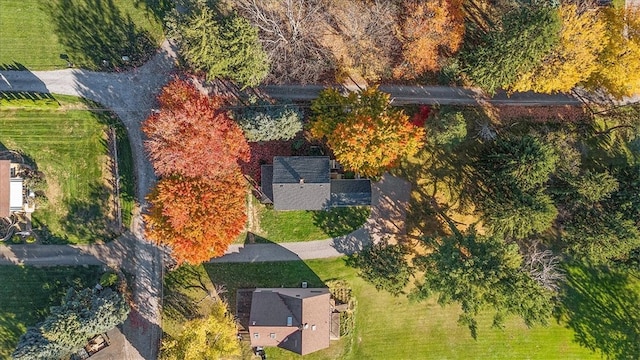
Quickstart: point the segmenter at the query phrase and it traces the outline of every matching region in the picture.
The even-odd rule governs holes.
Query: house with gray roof
[[[283,348],[301,355],[305,355],[329,347],[331,334],[332,307],[329,288],[256,288],[252,294],[249,324],[249,334],[252,347],[263,347],[270,346]]]
[[[346,206],[354,206],[371,205],[371,184],[369,179],[344,179],[332,178],[332,161],[326,156],[294,156],[288,157],[276,156],[273,160],[273,165],[261,165],[261,187],[267,202],[273,203],[275,210],[323,210],[331,207]]]

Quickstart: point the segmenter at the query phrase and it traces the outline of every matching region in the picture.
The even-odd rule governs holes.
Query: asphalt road
[[[477,105],[486,104],[520,106],[582,105],[578,99],[566,94],[559,94],[553,95],[530,93],[516,93],[509,95],[501,91],[491,98],[478,89],[457,87],[439,86],[414,86],[384,85],[379,87],[381,91],[391,94],[393,104],[401,105],[406,104]],[[292,100],[310,100],[316,98],[321,90],[326,87],[319,85],[288,85],[284,86],[264,86],[259,88],[274,98]],[[341,88],[345,90],[355,90],[352,88]]]
[[[144,199],[155,180],[154,172],[144,152],[143,139],[140,124],[151,112],[155,104],[155,96],[171,77],[175,55],[170,45],[165,43],[161,51],[149,62],[140,68],[124,73],[103,73],[74,69],[51,71],[0,71],[0,91],[27,91],[70,95],[84,97],[98,102],[115,112],[126,126],[131,144],[134,161],[139,208],[144,209],[145,203]],[[45,247],[32,245],[0,246],[0,264],[57,265],[72,265],[106,263],[116,265],[134,274],[133,295],[137,308],[122,328],[126,341],[114,358],[121,357],[128,359],[155,359],[161,334],[160,323],[160,307],[162,283],[162,255],[159,249],[145,241],[142,229],[142,220],[138,213],[131,230],[134,236],[125,236],[110,245]],[[304,259],[335,256],[356,251],[368,238],[378,236],[371,231],[387,226],[391,229],[402,221],[384,213],[372,217],[370,223],[352,236],[309,243],[280,245],[276,244],[236,246],[230,248],[229,255],[214,261],[263,261]],[[381,90],[390,93],[395,104],[450,104],[471,105],[488,104],[541,106],[546,105],[580,105],[578,100],[566,95],[515,94],[509,97],[505,93],[489,98],[477,90],[457,87],[421,86],[380,86]],[[302,86],[266,86],[261,89],[276,99],[307,100],[315,98],[323,87],[312,85]],[[386,204],[395,210],[380,210],[385,211],[406,210],[405,206],[396,205],[391,201]]]

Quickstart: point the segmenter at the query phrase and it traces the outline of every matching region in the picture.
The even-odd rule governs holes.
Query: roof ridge
[[[282,294],[279,291],[275,293],[279,296],[278,297],[289,311],[289,312],[295,320],[297,320],[300,325],[302,325],[302,306],[304,302],[302,300],[295,297],[292,297],[288,295]],[[298,318],[294,312],[289,306],[283,297],[292,298],[290,299],[296,300],[300,300],[301,304],[301,310],[300,319],[298,319]]]

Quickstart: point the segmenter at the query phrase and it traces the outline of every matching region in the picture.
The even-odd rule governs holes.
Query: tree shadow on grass
[[[599,351],[608,358],[617,359],[638,359],[640,355],[640,284],[627,274],[611,270],[603,266],[595,266],[587,264],[572,264],[567,270],[567,281],[562,296],[562,304],[557,317],[575,332],[575,341],[593,351]]]
[[[144,7],[147,12],[152,14],[159,22],[163,22],[166,14],[174,7],[174,0],[135,0],[134,4],[135,8]]]
[[[154,52],[155,46],[148,32],[137,27],[129,16],[124,16],[117,7],[113,0],[57,0],[44,5],[52,20],[58,37],[65,48],[70,62],[94,70],[117,70],[129,67],[142,65]]]
[[[19,325],[20,322],[13,313],[0,313],[0,357],[5,358],[10,358],[11,352],[17,345],[19,337],[24,333],[26,329]]]
[[[200,270],[200,268],[187,265],[183,265],[175,270],[168,273],[164,279],[163,310],[168,317],[176,321],[186,321],[196,318],[199,314],[198,304],[196,300],[185,293],[190,289],[200,289],[203,291],[202,296],[205,297],[209,291],[214,290],[208,288],[202,278],[204,272]]]
[[[13,61],[13,63],[1,63],[0,66],[0,71],[28,71],[28,69],[21,63],[20,63]]]
[[[324,283],[306,263],[300,260],[296,261],[268,262],[242,263],[212,263],[204,264],[204,267],[212,282],[217,286],[224,285],[227,291],[229,306],[231,311],[235,311],[237,291],[239,289],[266,288],[299,288],[304,280],[310,288],[319,287],[326,287]]]
[[[346,235],[360,228],[367,220],[370,214],[370,207],[360,206],[355,207],[335,207],[325,211],[314,211],[313,216],[314,224],[330,236],[335,237]]]
[[[108,215],[110,207],[109,200],[109,191],[104,185],[92,184],[89,198],[90,200],[74,198],[66,200],[66,205],[68,209],[68,214],[60,220],[63,229],[67,234],[71,234],[81,239],[85,239],[90,241],[101,240],[111,240],[115,236],[114,231],[114,221]]]
[[[4,266],[5,270],[2,271],[3,290],[0,299],[0,358],[8,359],[18,343],[18,339],[25,331],[27,326],[32,326],[46,317],[50,312],[50,306],[59,305],[64,297],[68,288],[73,287],[77,289],[92,286],[99,277],[101,270],[100,266],[77,267],[73,268],[61,267],[40,268],[31,266]]]

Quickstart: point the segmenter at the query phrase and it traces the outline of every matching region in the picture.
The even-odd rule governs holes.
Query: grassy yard
[[[138,49],[130,40],[141,41],[146,37],[153,46],[158,45],[163,37],[161,24],[154,15],[155,7],[148,8],[143,4],[155,2],[123,0],[68,0],[50,1],[28,0],[19,1],[11,0],[0,0],[0,64],[0,69],[25,67],[31,70],[55,69],[67,67],[67,60],[63,54],[67,56],[69,61],[79,66],[94,68],[97,59],[116,60],[123,55],[129,55],[134,60],[136,55],[130,52]]]
[[[0,150],[7,149],[20,152],[25,163],[44,173],[45,184],[39,186],[47,198],[38,202],[39,206],[33,214],[33,224],[41,228],[42,238],[54,242],[89,243],[99,240],[108,240],[115,229],[114,200],[110,195],[112,190],[107,137],[108,125],[112,124],[117,130],[119,163],[121,179],[121,199],[124,226],[128,225],[133,204],[133,185],[131,152],[124,128],[108,112],[94,112],[82,110],[86,105],[83,100],[65,96],[50,96],[43,100],[30,100],[28,95],[37,98],[34,94],[0,94],[0,105]],[[7,100],[15,96],[20,96],[18,100]]]
[[[259,227],[255,232],[259,237],[256,237],[256,242],[261,242],[261,237],[275,243],[287,242],[320,240],[348,234],[362,226],[368,217],[370,212],[369,207],[354,207],[334,208],[328,211],[277,211],[263,205],[255,204],[258,208]]]
[[[553,321],[549,327],[529,329],[516,319],[508,321],[505,330],[490,329],[491,315],[486,314],[480,318],[479,336],[477,342],[472,339],[467,328],[456,325],[460,310],[453,306],[442,308],[433,299],[424,303],[410,303],[403,295],[396,298],[386,293],[380,292],[357,276],[355,270],[346,266],[343,258],[293,262],[238,264],[207,264],[201,267],[187,269],[208,284],[225,285],[229,302],[233,308],[235,301],[235,289],[256,286],[273,287],[299,286],[301,281],[308,281],[310,286],[319,286],[331,279],[344,279],[352,286],[358,305],[354,337],[345,337],[328,349],[306,356],[305,359],[470,359],[474,358],[503,359],[586,359],[599,357],[572,341],[574,332]],[[301,357],[283,350],[269,348],[267,353],[271,359],[296,359]],[[175,327],[167,313],[165,299],[165,314],[163,328],[168,324]],[[205,293],[199,290],[193,293],[193,302],[200,300]],[[184,275],[179,271],[172,277],[178,279],[189,279]],[[187,280],[179,286],[185,287],[198,282]]]
[[[96,283],[101,272],[101,268],[96,266],[84,267],[50,267],[44,268],[17,266],[0,266],[0,281],[3,285],[0,289],[0,358],[7,359],[16,347],[19,338],[25,331],[28,326],[34,325],[47,315],[51,306],[58,305],[64,296],[68,288],[73,286],[79,288],[92,286]]]

